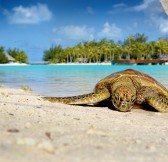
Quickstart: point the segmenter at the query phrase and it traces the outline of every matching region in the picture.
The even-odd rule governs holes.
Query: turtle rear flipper
[[[164,96],[153,96],[149,97],[146,99],[147,103],[158,111],[161,112],[168,112],[168,98],[167,98]]]
[[[87,94],[77,96],[67,97],[44,97],[42,98],[51,102],[55,102],[68,104],[75,105],[90,104],[100,102],[104,100],[109,98],[110,96],[110,95],[109,91],[104,89],[105,90],[98,91],[100,92]]]

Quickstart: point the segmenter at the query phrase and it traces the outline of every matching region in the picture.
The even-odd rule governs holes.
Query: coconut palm
[[[68,62],[72,63],[73,59],[72,57],[73,55],[73,48],[69,47],[68,46],[65,50],[66,58],[67,56],[67,64]]]
[[[158,49],[158,52],[160,56],[164,54],[168,53],[168,43],[163,39],[159,39],[159,40],[156,45]]]

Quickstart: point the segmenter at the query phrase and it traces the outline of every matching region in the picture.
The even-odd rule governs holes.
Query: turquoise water
[[[101,79],[112,73],[130,68],[144,72],[148,74],[153,77],[160,82],[166,87],[168,88],[168,65],[144,65],[138,66],[128,65],[130,66],[124,65],[68,65],[33,65],[27,66],[0,66],[0,83],[3,83],[8,86],[18,88],[24,85],[27,85],[32,88],[35,93],[47,96],[64,96],[77,95],[92,92],[93,89],[96,83]]]

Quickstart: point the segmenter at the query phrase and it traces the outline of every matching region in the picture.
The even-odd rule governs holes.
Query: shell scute
[[[99,82],[98,85],[103,83],[104,84],[110,84],[108,83],[113,84],[115,82],[117,82],[119,78],[124,77],[129,77],[134,81],[135,81],[139,84],[141,85],[139,86],[148,86],[157,88],[159,90],[166,95],[168,95],[167,89],[161,84],[153,78],[150,76],[144,73],[131,69],[128,69],[126,70],[114,73],[106,77]]]

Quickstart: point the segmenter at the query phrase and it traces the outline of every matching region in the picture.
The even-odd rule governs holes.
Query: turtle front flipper
[[[42,98],[51,102],[61,103],[75,105],[90,104],[100,102],[104,100],[109,98],[110,96],[110,94],[108,90],[107,89],[103,90],[102,90],[95,93],[86,94],[77,96],[67,97],[44,97]]]
[[[147,103],[158,111],[161,112],[168,112],[168,98],[167,98],[164,96],[150,96],[152,97],[148,97],[146,100]]]
[[[144,103],[148,104],[158,111],[161,112],[168,112],[168,96],[166,96],[166,95],[161,92],[163,91],[161,91],[156,88],[152,87],[147,87],[145,86],[141,88],[138,93],[137,96],[136,102],[140,104]]]

